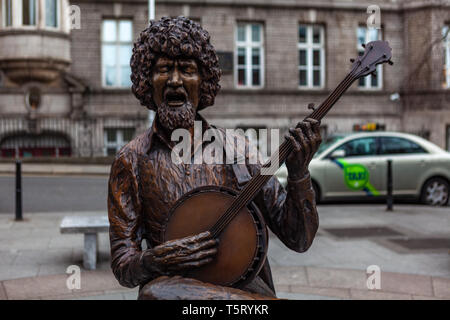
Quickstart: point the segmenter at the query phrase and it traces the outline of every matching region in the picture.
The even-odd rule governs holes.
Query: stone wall
[[[158,0],[156,9],[157,17],[182,15],[198,20],[211,35],[212,41],[218,51],[235,52],[235,31],[237,22],[257,22],[263,24],[264,31],[265,71],[264,88],[258,90],[236,89],[233,73],[224,74],[221,81],[222,89],[217,98],[215,106],[202,112],[212,123],[229,128],[239,126],[287,129],[308,115],[307,105],[312,102],[320,104],[350,70],[350,59],[357,55],[356,29],[367,21],[366,7],[371,4],[380,4],[383,39],[388,41],[393,49],[394,66],[383,66],[383,88],[379,90],[361,90],[354,84],[323,121],[328,133],[352,131],[353,125],[374,122],[386,125],[386,130],[411,132],[428,136],[431,141],[445,148],[445,129],[450,123],[450,107],[449,90],[442,87],[443,79],[442,67],[443,55],[440,39],[442,27],[450,21],[450,7],[442,1],[409,0],[405,1],[380,0],[374,1],[338,0],[307,1],[303,0],[246,0],[240,1]],[[106,89],[102,86],[101,31],[103,18],[124,18],[133,20],[134,40],[147,25],[147,0],[142,0],[75,0],[70,2],[81,8],[81,30],[72,30],[70,37],[70,54],[64,50],[58,53],[70,58],[70,73],[88,88],[82,100],[83,104],[77,119],[73,119],[70,88],[64,81],[53,82],[43,89],[45,106],[39,109],[39,117],[56,119],[74,126],[69,130],[78,155],[101,155],[103,151],[104,129],[110,127],[135,127],[137,134],[147,127],[147,110],[139,104],[129,89]],[[298,88],[298,66],[297,31],[299,23],[323,25],[325,32],[325,84],[322,90],[302,90]],[[24,88],[11,88],[3,85],[0,89],[0,112],[3,118],[24,118],[30,113],[24,102]],[[400,100],[391,101],[392,93],[400,93]],[[8,84],[6,77],[1,83]]]

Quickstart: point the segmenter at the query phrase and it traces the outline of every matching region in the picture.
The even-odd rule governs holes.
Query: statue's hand
[[[287,157],[286,164],[288,170],[289,178],[293,180],[298,180],[304,177],[308,170],[308,166],[314,155],[317,151],[322,140],[320,132],[320,122],[314,119],[309,118],[297,124],[297,127],[289,130],[290,134],[286,136],[286,139],[290,140],[294,148],[293,152]]]
[[[211,239],[211,235],[208,231],[197,235],[169,241],[150,249],[146,250],[143,256],[144,262],[144,266],[149,270],[155,271],[163,275],[175,274],[180,271],[191,268],[200,267],[211,262],[217,251],[218,240]]]

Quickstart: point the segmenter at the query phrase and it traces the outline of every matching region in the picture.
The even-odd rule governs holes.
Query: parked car
[[[387,160],[392,159],[393,194],[396,197],[414,197],[421,200],[421,202],[432,205],[445,205],[449,203],[450,183],[450,154],[429,141],[414,135],[394,132],[365,132],[345,135],[339,135],[333,136],[323,142],[310,164],[309,168],[316,195],[317,201],[348,198],[384,197],[387,193]],[[277,176],[282,183],[286,185],[287,171],[284,165],[277,171]]]

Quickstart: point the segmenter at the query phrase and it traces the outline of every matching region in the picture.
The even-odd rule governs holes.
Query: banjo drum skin
[[[268,238],[265,223],[256,205],[252,202],[247,206],[242,208],[233,219],[218,236],[219,241],[217,254],[212,262],[204,266],[192,269],[181,275],[217,285],[239,287],[244,286],[253,280],[261,269],[266,259]],[[162,243],[171,240],[178,239],[197,234],[210,230],[233,202],[236,197],[237,192],[229,188],[208,186],[195,189],[188,193],[179,199],[169,214],[162,235]]]

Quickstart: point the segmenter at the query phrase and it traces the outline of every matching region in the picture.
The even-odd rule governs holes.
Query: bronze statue
[[[252,273],[246,269],[246,280],[233,287],[198,279],[209,279],[208,266],[214,265],[222,247],[227,247],[221,232],[227,224],[214,223],[215,228],[178,238],[167,240],[174,208],[193,191],[200,187],[215,186],[218,190],[211,193],[226,202],[241,204],[229,216],[230,220],[240,212],[259,219],[258,230],[265,232],[267,226],[287,247],[298,252],[305,252],[311,245],[318,227],[318,216],[308,166],[321,141],[318,120],[307,119],[299,123],[286,138],[286,148],[281,148],[281,157],[288,169],[288,183],[285,191],[276,178],[270,177],[261,180],[260,173],[261,165],[247,162],[241,166],[226,164],[175,164],[170,156],[175,143],[171,141],[171,134],[175,129],[184,128],[193,133],[195,120],[202,121],[203,131],[211,127],[200,115],[198,111],[214,104],[214,100],[220,88],[219,83],[221,74],[216,53],[210,42],[209,34],[198,24],[183,17],[172,19],[166,18],[153,22],[143,31],[135,44],[131,61],[133,92],[143,106],[156,111],[156,118],[151,128],[133,140],[118,153],[112,166],[109,184],[108,206],[110,225],[110,237],[113,272],[120,283],[127,287],[140,286],[139,299],[272,299],[276,298],[270,267],[263,253],[261,262]],[[260,188],[249,190],[254,192],[253,205],[248,205],[244,200],[236,201],[252,182]],[[214,209],[211,205],[198,205],[200,210]],[[266,238],[261,238],[259,245],[267,247]],[[141,244],[145,239],[148,249],[142,250]],[[186,229],[191,222],[186,219]],[[190,208],[193,215],[196,208]]]

